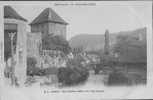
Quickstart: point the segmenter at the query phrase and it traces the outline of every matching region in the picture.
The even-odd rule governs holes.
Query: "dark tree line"
[[[42,47],[43,49],[52,50],[58,50],[62,51],[66,54],[68,54],[71,50],[71,49],[67,40],[60,36],[46,35],[42,40]]]

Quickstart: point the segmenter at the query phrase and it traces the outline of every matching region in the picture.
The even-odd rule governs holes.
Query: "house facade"
[[[26,38],[27,40],[26,31],[26,24],[27,20],[20,16],[14,9],[9,6],[4,6],[4,52],[5,50],[4,55],[6,65],[10,65],[8,63],[9,59],[13,57],[15,61],[15,66],[14,73],[17,79],[19,84],[23,84],[25,82],[26,78],[26,58],[27,54],[26,49]],[[12,36],[10,35],[14,35],[12,39],[11,38]],[[12,66],[8,66],[10,67]]]

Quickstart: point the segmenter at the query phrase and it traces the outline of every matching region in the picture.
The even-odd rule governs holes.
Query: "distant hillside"
[[[100,35],[95,34],[97,35],[92,34],[94,35],[84,34],[80,34],[82,35],[79,35],[72,37],[69,41],[70,46],[73,48],[83,47],[83,50],[88,51],[96,51],[103,50],[105,42],[104,43],[105,38],[104,40],[104,35],[102,35],[104,34]],[[110,46],[112,47],[117,41],[117,37],[121,35],[125,35],[130,36],[135,38],[139,37],[140,33],[144,41],[145,40],[146,42],[146,28],[141,28],[139,29],[138,29],[130,31],[126,31],[115,33],[110,33]]]
[[[96,50],[101,49],[103,49],[104,43],[104,36],[102,35],[96,35],[82,34],[83,35],[78,35],[72,38],[71,39],[69,42],[70,46],[73,48],[83,47],[84,50],[93,50],[98,49]]]

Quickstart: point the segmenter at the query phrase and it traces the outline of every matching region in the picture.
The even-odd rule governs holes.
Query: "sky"
[[[104,34],[106,29],[108,29],[110,33],[113,33],[123,31],[133,30],[139,28],[150,26],[151,26],[152,20],[152,6],[150,1],[146,2],[140,1],[142,2],[130,1],[125,2],[117,1],[113,1],[109,2],[105,1],[99,1],[93,2],[86,1],[78,2],[74,1],[60,2],[51,1],[49,2],[15,2],[9,3],[18,13],[26,19],[28,20],[28,24],[40,14],[44,9],[49,7],[51,8],[69,24],[67,27],[67,38],[68,40],[72,37],[76,35],[83,34]],[[28,31],[30,31],[30,27],[28,25]],[[85,5],[80,5],[82,4],[87,4]]]

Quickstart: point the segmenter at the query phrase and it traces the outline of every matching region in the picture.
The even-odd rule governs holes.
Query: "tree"
[[[60,82],[64,85],[74,85],[85,82],[88,78],[89,74],[88,70],[87,68],[82,66],[81,63],[82,59],[79,57],[77,57],[77,58],[69,60],[67,63],[67,67],[63,68],[59,68],[58,74],[58,78],[59,82]]]
[[[132,63],[130,62],[135,63],[146,62],[146,41],[141,41],[135,38],[134,38],[130,35],[131,36],[127,35],[121,35],[117,37],[117,42],[114,47],[114,52],[119,54],[119,57],[120,61],[125,62]]]
[[[42,47],[43,49],[54,50],[58,50],[62,51],[66,54],[68,54],[71,50],[71,49],[69,45],[68,41],[60,36],[46,35],[42,40]]]
[[[104,47],[105,45],[104,50],[105,54],[108,55],[109,53],[109,31],[107,29],[105,32],[105,43]]]

